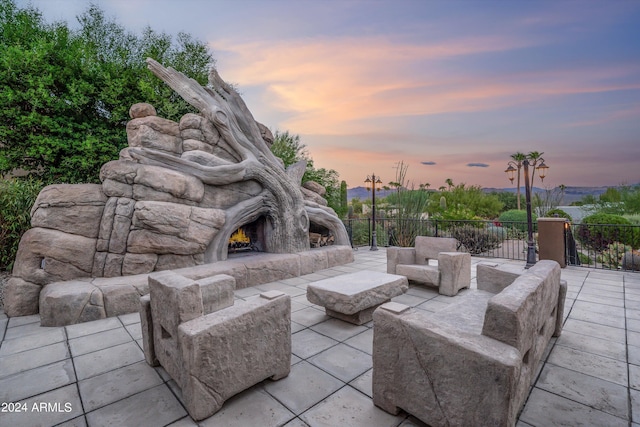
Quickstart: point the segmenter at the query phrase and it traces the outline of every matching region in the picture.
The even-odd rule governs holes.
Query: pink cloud
[[[536,44],[532,41],[491,37],[452,40],[438,44],[419,45],[395,42],[380,37],[363,39],[311,39],[294,42],[234,43],[227,41],[216,44],[217,52],[233,53],[219,63],[224,73],[232,75],[241,87],[264,86],[264,95],[270,107],[287,113],[289,118],[278,125],[297,133],[318,134],[341,134],[375,130],[375,124],[360,122],[380,117],[417,116],[447,113],[495,110],[555,96],[623,90],[640,89],[640,84],[605,83],[638,71],[632,68],[599,67],[588,69],[569,69],[495,76],[451,75],[439,70],[439,61],[450,57],[516,49]],[[407,70],[420,66],[426,70],[423,75]],[[424,62],[432,62],[433,66],[425,66]]]

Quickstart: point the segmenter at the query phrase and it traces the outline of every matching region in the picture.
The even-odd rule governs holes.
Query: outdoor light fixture
[[[531,192],[535,171],[537,170],[542,182],[546,176],[547,170],[550,168],[544,163],[544,159],[540,156],[544,153],[533,152],[526,155],[521,155],[521,161],[516,162],[512,161],[508,162],[508,167],[505,171],[509,180],[513,183],[515,173],[518,172],[518,183],[519,179],[520,168],[523,167],[524,173],[527,222],[527,229],[528,233],[527,240],[527,259],[525,268],[529,268],[536,263],[536,254],[535,243],[533,237],[532,210],[531,201]],[[533,167],[534,173],[529,178],[529,167]]]
[[[509,164],[508,168],[504,171],[506,172],[511,183],[513,183],[513,181],[515,177],[515,172],[518,170],[511,164]]]
[[[372,176],[368,176],[364,182],[367,190],[372,190],[372,244],[370,250],[373,251],[377,251],[378,249],[377,245],[376,222],[376,207],[375,203],[376,191],[381,189],[382,183],[379,177],[374,174],[370,175]]]

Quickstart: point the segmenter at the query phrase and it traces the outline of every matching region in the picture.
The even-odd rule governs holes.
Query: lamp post
[[[532,210],[531,201],[531,192],[535,171],[537,170],[542,182],[545,179],[548,166],[544,163],[544,159],[540,157],[542,153],[535,152],[527,154],[521,163],[524,171],[525,191],[527,219],[527,257],[525,269],[528,269],[536,263],[536,254],[535,243],[533,237]],[[505,171],[510,181],[513,182],[516,171],[519,173],[519,165],[510,160],[508,167]],[[533,172],[529,179],[529,167],[533,168]]]
[[[376,199],[376,190],[380,189],[382,182],[379,177],[374,174],[370,175],[372,176],[368,176],[364,182],[367,190],[372,190],[372,244],[370,250],[373,251],[378,251],[377,243],[376,222],[376,207],[375,203]]]

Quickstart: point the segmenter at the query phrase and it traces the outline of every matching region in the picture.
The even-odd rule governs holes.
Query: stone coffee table
[[[408,281],[405,276],[395,275],[372,271],[361,271],[355,273],[347,274],[318,281],[308,285],[306,295],[309,302],[325,307],[326,314],[333,317],[358,325],[371,321],[373,311],[380,305],[404,293],[408,290]]]

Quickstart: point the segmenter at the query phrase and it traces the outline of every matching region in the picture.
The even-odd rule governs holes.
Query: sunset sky
[[[374,171],[386,183],[395,179],[395,166],[400,160],[409,164],[409,177],[415,184],[430,183],[433,189],[444,185],[445,179],[488,187],[509,187],[504,171],[512,152],[542,151],[549,170],[543,186],[596,186],[640,183],[640,0],[567,1],[411,0],[376,1],[316,0],[180,0],[103,0],[94,2],[129,30],[139,32],[146,26],[172,34],[184,31],[209,44],[222,78],[236,84],[256,119],[271,128],[300,135],[317,167],[334,168],[351,188],[359,185]],[[46,21],[62,20],[76,26],[75,17],[86,9],[87,1],[63,0],[18,1],[20,7],[30,3],[42,11]]]

